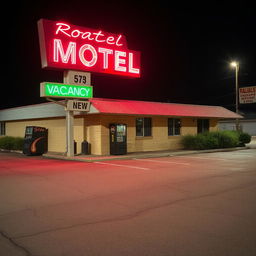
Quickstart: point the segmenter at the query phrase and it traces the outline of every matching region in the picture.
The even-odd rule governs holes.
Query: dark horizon
[[[92,84],[94,88],[94,97],[167,102],[192,104],[219,105],[234,111],[235,97],[235,73],[228,64],[233,60],[239,61],[240,65],[239,80],[240,87],[256,86],[256,40],[255,31],[256,19],[254,7],[241,5],[234,8],[219,6],[208,7],[203,10],[196,7],[174,7],[165,2],[161,2],[153,4],[141,2],[136,4],[92,3],[81,1],[72,1],[72,6],[69,2],[49,1],[38,1],[36,5],[32,5],[25,1],[25,3],[18,3],[12,11],[13,16],[4,29],[4,41],[6,58],[5,69],[3,73],[5,83],[13,94],[1,93],[1,102],[0,109],[45,102],[39,95],[39,84],[44,81],[63,82],[63,71],[43,70],[41,66],[37,25],[37,21],[41,18],[56,20],[67,21],[75,25],[101,29],[114,33],[120,33],[126,36],[128,48],[141,52],[141,78],[130,78],[92,73]],[[255,104],[242,104],[239,109],[251,111],[256,110]]]

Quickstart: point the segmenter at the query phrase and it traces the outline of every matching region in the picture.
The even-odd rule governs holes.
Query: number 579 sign
[[[91,73],[85,72],[81,72],[69,70],[64,72],[64,83],[70,84],[81,85],[91,85]]]

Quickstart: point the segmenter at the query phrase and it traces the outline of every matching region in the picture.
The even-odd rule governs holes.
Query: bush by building
[[[200,134],[194,135],[187,135],[183,136],[181,142],[185,150],[186,149],[192,149],[196,150],[205,149],[226,148],[228,148],[240,146],[244,146],[245,144],[250,142],[251,138],[250,134],[233,131],[216,131],[214,132],[208,132]]]
[[[240,132],[239,135],[239,139],[241,146],[245,146],[244,145],[251,142],[251,135],[247,134],[249,133],[244,132]]]
[[[23,148],[24,138],[19,137],[3,136],[4,137],[0,137],[0,149],[15,150],[22,150]]]
[[[239,133],[235,131],[227,131],[229,130],[225,131],[218,132],[219,136],[219,148],[230,148],[239,146]]]

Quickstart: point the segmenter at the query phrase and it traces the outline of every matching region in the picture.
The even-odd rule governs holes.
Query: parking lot
[[[79,162],[48,159],[41,157],[29,157],[13,153],[0,153],[0,255],[67,256],[114,256],[118,255],[141,256],[147,255],[167,256],[256,256],[256,148],[236,151],[194,154],[181,156],[90,162]]]

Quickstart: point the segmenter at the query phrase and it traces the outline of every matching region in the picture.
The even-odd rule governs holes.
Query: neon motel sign
[[[127,49],[126,40],[124,36],[110,33],[100,30],[91,29],[77,26],[61,22],[57,22],[44,19],[40,19],[38,23],[39,38],[40,44],[41,62],[43,68],[50,68],[76,70],[120,75],[134,77],[140,77],[140,52]]]

